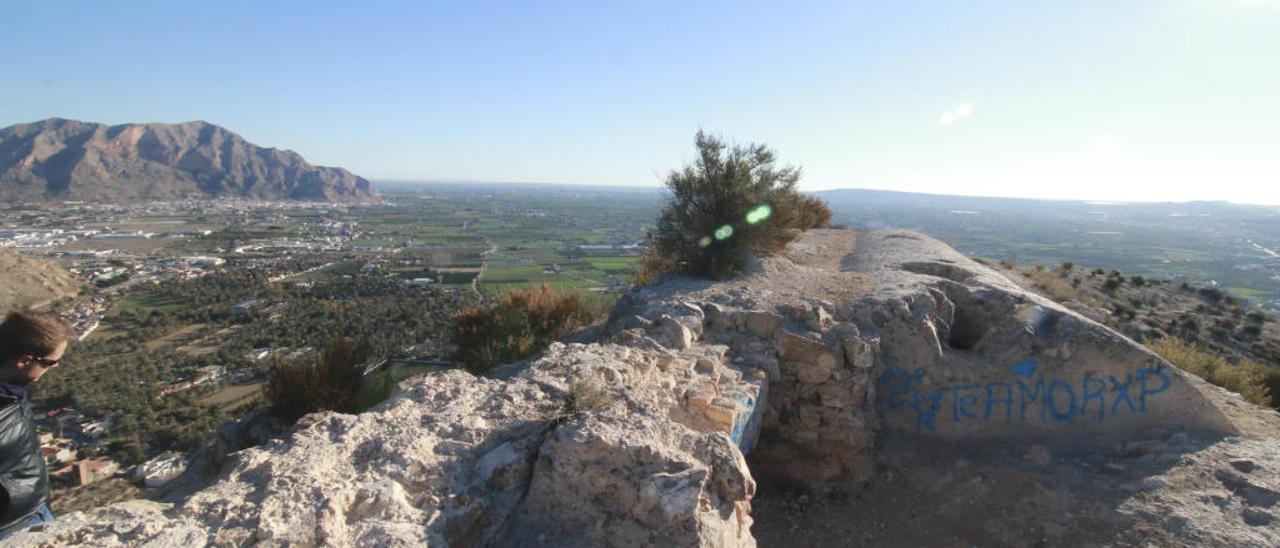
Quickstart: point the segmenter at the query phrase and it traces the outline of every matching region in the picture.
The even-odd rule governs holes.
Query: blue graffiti
[[[1010,368],[1010,373],[1018,378],[979,384],[950,385],[928,390],[924,388],[926,372],[922,369],[907,371],[891,366],[877,380],[888,397],[888,406],[891,411],[908,409],[915,413],[915,427],[917,431],[934,431],[940,418],[956,423],[978,420],[1012,422],[1036,421],[1067,424],[1087,420],[1100,423],[1124,413],[1139,414],[1146,412],[1149,398],[1165,392],[1172,386],[1172,378],[1166,370],[1155,368],[1143,368],[1120,379],[1113,375],[1108,375],[1111,391],[1103,379],[1091,376],[1077,382],[1035,375],[1038,365],[1035,360],[1027,360]]]
[[[1029,359],[1012,367],[1011,370],[1015,375],[1017,375],[1029,378],[1033,376],[1038,366],[1037,360]]]
[[[737,403],[745,410],[749,410],[749,413],[739,414],[732,427],[730,437],[738,446],[743,454],[749,453],[759,440],[762,426],[764,403],[767,399],[767,383],[762,383],[756,399],[741,393],[736,398]]]

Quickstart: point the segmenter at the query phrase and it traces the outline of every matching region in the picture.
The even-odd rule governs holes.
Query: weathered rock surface
[[[1132,432],[1162,424],[1177,424],[1185,428],[1211,432],[1233,432],[1229,422],[1182,373],[1140,345],[1055,302],[1025,291],[991,270],[930,239],[904,232],[867,233],[846,264],[879,279],[874,295],[847,304],[845,310],[865,333],[880,333],[881,360],[876,373],[882,396],[877,403],[886,428],[952,438],[1034,436],[1054,439]]]
[[[736,422],[745,422],[743,400],[755,398],[764,379],[746,381],[713,347],[690,354],[659,349],[647,351],[612,345],[563,345],[557,343],[520,375],[506,380],[483,379],[459,371],[433,375],[407,384],[401,393],[376,410],[356,416],[324,412],[306,417],[287,439],[239,452],[221,479],[176,504],[142,503],[98,512],[63,516],[39,533],[21,533],[14,541],[40,545],[357,545],[447,546],[528,545],[740,546],[753,545],[749,501],[756,488],[742,455],[729,436]],[[586,381],[605,388],[604,406],[576,411],[566,408],[567,397]],[[702,372],[693,366],[700,360],[709,365]]]
[[[968,455],[953,443],[1007,446],[991,469],[1049,469],[1086,448],[1094,461],[1076,472],[1085,486],[1099,477],[1117,485],[1108,494],[1171,493],[1187,512],[1211,521],[1188,530],[1220,542],[1239,538],[1246,544],[1275,538],[1275,463],[1256,448],[1226,457],[1206,474],[1226,489],[1230,517],[1253,528],[1247,535],[1222,534],[1216,516],[1176,495],[1179,476],[1158,476],[1177,456],[1206,446],[1184,443],[1238,433],[1242,412],[1215,389],[1172,368],[1138,345],[1064,307],[1024,291],[938,242],[910,232],[810,231],[782,256],[755,261],[740,277],[720,284],[669,276],[623,297],[596,344],[554,344],[533,361],[505,368],[491,379],[453,371],[406,382],[398,396],[359,416],[323,413],[306,417],[288,438],[233,454],[217,482],[170,504],[138,502],[63,517],[40,532],[21,533],[14,541],[40,545],[166,545],[503,546],[754,546],[752,504],[759,483],[823,493],[849,493],[899,481],[876,471],[926,469],[940,456]],[[924,470],[956,501],[960,493],[990,493],[990,504],[1000,504],[999,490],[974,490],[969,477]],[[1020,528],[974,541],[1022,544],[1030,540]],[[953,505],[937,510],[959,522],[985,518]],[[1151,520],[1161,512],[1137,502],[1125,514]],[[863,500],[854,512],[877,517],[877,499]],[[1072,496],[1093,496],[1072,484],[1062,488]],[[1017,500],[1038,505],[1041,489]]]

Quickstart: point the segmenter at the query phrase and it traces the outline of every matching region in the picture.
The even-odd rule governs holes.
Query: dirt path
[[[479,271],[475,277],[473,277],[471,285],[473,293],[479,296],[482,295],[479,286],[486,271],[488,266],[488,256],[497,250],[497,245],[487,236],[477,234],[487,243],[489,247],[481,253],[482,262]]]

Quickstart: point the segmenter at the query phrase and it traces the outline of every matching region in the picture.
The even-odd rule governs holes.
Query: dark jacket
[[[31,420],[32,412],[30,404],[23,393],[16,394],[6,391],[0,391],[0,530],[8,529],[36,512],[49,501],[49,481],[46,466],[40,449],[36,431]]]

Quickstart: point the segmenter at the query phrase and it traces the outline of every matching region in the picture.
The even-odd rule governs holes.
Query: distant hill
[[[369,181],[340,168],[313,166],[293,151],[259,147],[227,129],[201,121],[173,124],[126,124],[114,126],[55,118],[0,129],[0,199],[29,201],[52,200],[91,200],[110,201],[218,196],[325,201],[364,201],[378,199]]]
[[[4,314],[11,309],[40,304],[64,297],[76,295],[83,285],[69,273],[54,264],[44,261],[28,258],[10,249],[0,247],[0,314]]]

